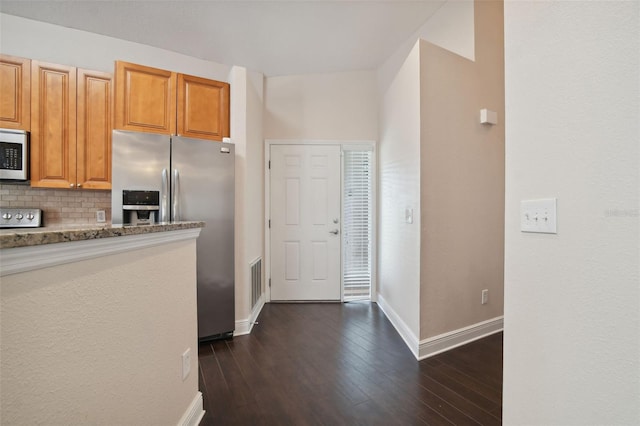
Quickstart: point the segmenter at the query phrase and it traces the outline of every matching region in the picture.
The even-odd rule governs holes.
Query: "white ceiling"
[[[218,1],[150,0],[24,1],[0,0],[0,12],[100,34],[157,47],[224,64],[244,66],[251,70],[260,71],[269,76],[375,69],[444,4],[446,0],[397,0],[375,1],[360,0]]]

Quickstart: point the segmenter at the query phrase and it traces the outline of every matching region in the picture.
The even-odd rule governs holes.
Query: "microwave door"
[[[2,129],[0,132],[0,179],[27,181],[29,177],[28,172],[29,159],[28,140],[27,132],[19,131]]]

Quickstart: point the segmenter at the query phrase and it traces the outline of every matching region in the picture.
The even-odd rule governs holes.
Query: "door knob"
[[[339,231],[338,229],[334,229],[334,230],[329,231],[329,233],[336,235],[340,232]]]

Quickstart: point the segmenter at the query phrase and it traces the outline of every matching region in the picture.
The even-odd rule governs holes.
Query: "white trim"
[[[150,247],[181,241],[195,239],[199,236],[201,228],[186,229],[162,232],[87,240],[13,248],[0,249],[0,255],[1,263],[0,276],[4,276],[59,265]]]
[[[233,336],[235,337],[237,336],[250,334],[251,326],[248,318],[241,320],[236,320],[235,323],[235,328],[233,332]]]
[[[387,303],[382,295],[378,294],[378,299],[377,303],[380,308],[387,317],[417,360],[421,360],[455,348],[471,342],[502,331],[503,329],[503,316],[498,317],[445,333],[429,338],[418,341],[417,337],[388,303]]]
[[[373,175],[372,202],[374,207],[371,212],[372,216],[372,226],[373,230],[372,235],[372,247],[371,286],[370,292],[371,298],[371,302],[377,302],[378,298],[377,270],[378,252],[378,175],[379,177],[378,168],[378,151],[377,146],[375,144],[373,153],[372,166]]]
[[[249,317],[243,320],[235,320],[235,329],[233,334],[235,338],[235,336],[246,335],[251,333],[253,326],[256,322],[256,320],[265,304],[265,294],[263,293],[258,300],[253,310]]]
[[[418,352],[418,359],[421,360],[463,345],[482,338],[499,332],[503,330],[503,316],[501,316],[449,332],[445,333],[426,339],[420,341]]]
[[[340,302],[344,302],[344,295],[345,291],[344,284],[344,266],[343,259],[344,253],[343,249],[344,243],[344,227],[343,229],[344,219],[343,213],[344,209],[343,201],[344,193],[344,178],[345,174],[344,165],[344,151],[342,146],[340,146],[340,191],[339,195],[340,203],[339,223],[340,235],[340,264],[339,268],[340,272]]]
[[[408,326],[395,311],[386,301],[382,295],[378,294],[377,299],[377,304],[392,324],[396,330],[398,332],[413,355],[418,359],[418,338],[411,330]]]
[[[203,402],[202,393],[198,391],[196,395],[190,405],[181,418],[177,424],[179,426],[198,426],[205,413],[203,409]]]
[[[265,282],[265,290],[264,295],[266,303],[271,301],[271,290],[270,281],[271,277],[270,264],[270,225],[269,227],[270,214],[270,144],[269,140],[265,140],[264,149],[264,201],[265,205],[264,214],[264,252],[264,262],[263,266]]]

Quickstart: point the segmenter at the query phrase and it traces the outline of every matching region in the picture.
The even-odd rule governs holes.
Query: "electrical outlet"
[[[488,294],[489,290],[487,289],[483,289],[482,291],[481,304],[487,304],[488,302]]]
[[[100,210],[96,211],[96,220],[98,223],[102,223],[106,222],[106,214],[104,210]]]
[[[183,381],[187,378],[190,372],[191,366],[191,350],[189,347],[182,355],[182,377]]]

